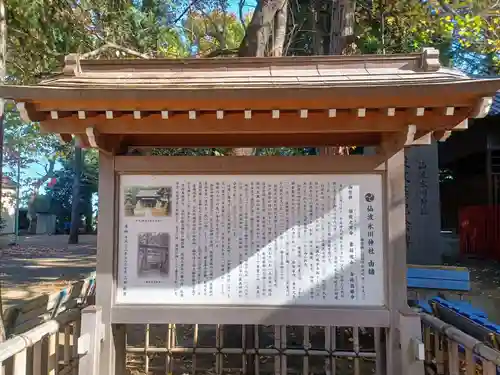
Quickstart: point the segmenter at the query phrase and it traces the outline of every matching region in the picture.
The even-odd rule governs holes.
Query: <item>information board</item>
[[[384,304],[384,285],[382,183],[382,175],[347,175],[122,175],[120,181],[119,252],[117,304],[221,305],[274,306],[294,305],[307,306],[380,306]]]

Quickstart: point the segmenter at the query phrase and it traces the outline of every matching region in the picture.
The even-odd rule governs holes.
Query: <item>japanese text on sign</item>
[[[314,305],[319,306],[364,305],[384,305],[382,238],[382,184],[380,175],[289,175],[266,176],[256,175],[164,176],[126,175],[121,177],[119,264],[117,303],[137,304],[274,305]]]

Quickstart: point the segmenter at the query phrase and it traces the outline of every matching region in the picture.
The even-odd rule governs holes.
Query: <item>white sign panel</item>
[[[382,179],[379,175],[174,175],[123,175],[120,184],[119,272],[116,304],[225,305],[281,306],[286,305],[314,306],[379,306],[384,304],[384,281],[382,195]]]

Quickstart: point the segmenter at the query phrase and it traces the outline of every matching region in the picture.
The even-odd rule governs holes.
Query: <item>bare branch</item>
[[[181,20],[189,11],[192,7],[198,4],[201,0],[193,0],[181,13],[173,22],[173,24],[175,24]]]
[[[130,55],[138,57],[143,59],[147,59],[151,58],[148,55],[140,53],[140,52],[121,46],[111,42],[107,42],[107,43],[93,51],[80,55],[80,58],[84,59],[88,59],[89,58],[94,57],[105,51],[109,49],[113,49],[124,52]]]
[[[234,48],[236,49],[219,49],[212,51],[208,54],[202,57],[207,58],[211,58],[227,56],[234,56],[238,54],[238,48]]]
[[[243,29],[246,34],[246,27],[244,19],[243,10],[244,6],[246,5],[246,1],[244,0],[240,0],[239,3],[239,18],[243,28]]]

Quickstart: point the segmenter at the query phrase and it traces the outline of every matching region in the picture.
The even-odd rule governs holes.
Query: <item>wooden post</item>
[[[386,202],[387,226],[386,230],[388,249],[387,253],[388,301],[391,317],[391,324],[388,330],[387,349],[387,375],[398,375],[403,373],[409,375],[420,375],[424,373],[423,362],[418,360],[419,356],[415,351],[419,349],[419,342],[421,342],[421,334],[420,317],[410,311],[407,303],[406,252],[405,187],[405,168],[404,149],[403,148],[387,160],[386,167],[387,172],[386,179]]]
[[[424,374],[424,345],[422,339],[422,328],[420,315],[408,308],[406,311],[401,313],[399,317],[399,325],[401,349],[401,360],[403,372],[400,373],[411,375],[419,375]]]
[[[104,336],[104,327],[102,323],[102,309],[98,306],[89,306],[82,310],[81,335],[78,340],[78,353],[81,357],[79,361],[79,375],[99,375],[101,346]]]
[[[104,338],[100,355],[100,360],[99,373],[103,375],[115,375],[115,350],[112,332],[111,311],[111,306],[114,300],[114,290],[116,285],[116,281],[114,269],[116,228],[115,225],[115,204],[116,200],[115,191],[115,183],[114,160],[113,156],[103,154],[101,151],[99,159],[99,200],[98,223],[98,237],[97,256],[96,279],[96,305],[102,308],[102,322],[104,325]],[[80,375],[88,375],[81,372]]]

